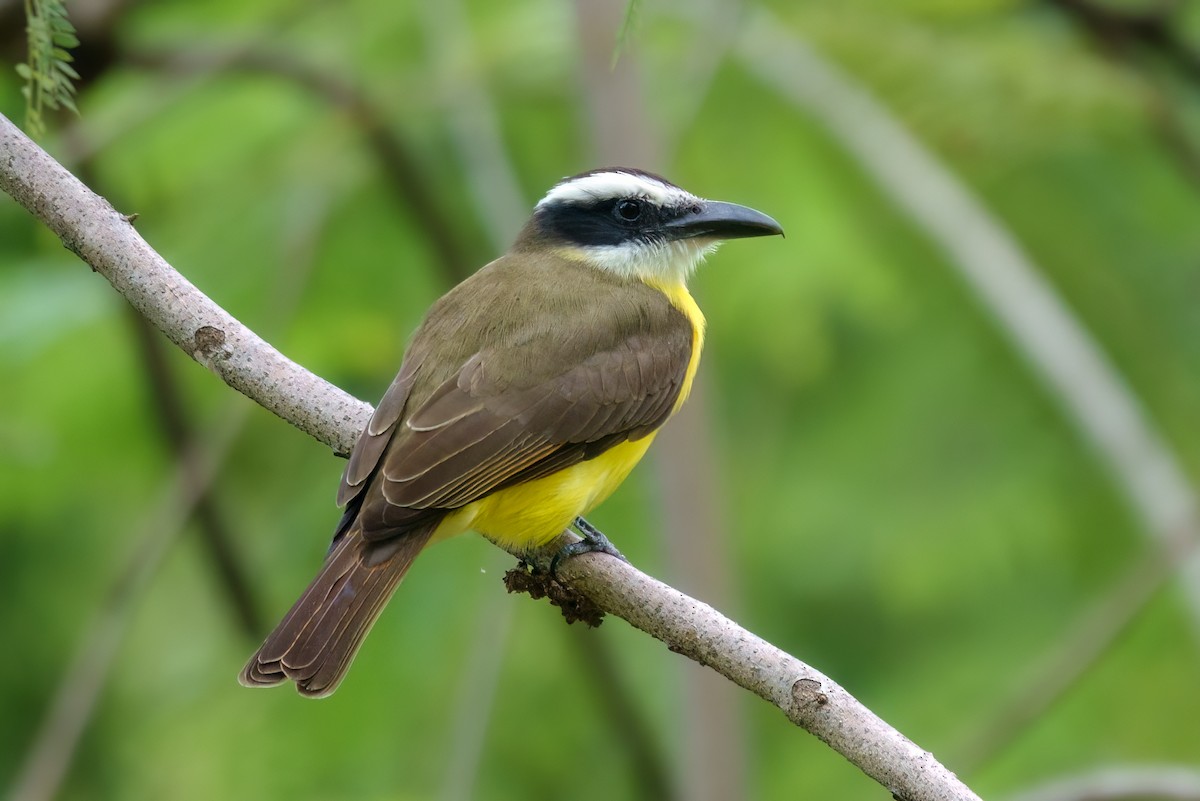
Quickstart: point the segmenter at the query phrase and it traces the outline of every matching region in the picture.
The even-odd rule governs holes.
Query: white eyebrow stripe
[[[538,208],[553,203],[584,203],[598,200],[625,197],[645,197],[661,207],[691,196],[678,188],[641,175],[611,171],[597,173],[561,183],[552,188],[537,204]]]

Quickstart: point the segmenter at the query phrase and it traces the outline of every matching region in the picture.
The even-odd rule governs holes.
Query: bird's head
[[[724,240],[784,233],[778,223],[767,215],[743,206],[699,198],[655,174],[628,168],[604,168],[567,178],[555,185],[538,204],[517,245],[541,248],[615,273],[648,281],[674,283],[684,281],[699,263]]]

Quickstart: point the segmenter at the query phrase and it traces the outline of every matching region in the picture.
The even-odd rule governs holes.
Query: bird
[[[251,688],[293,682],[301,696],[325,697],[337,689],[366,635],[419,553],[430,544],[472,529],[509,551],[543,547],[573,524],[585,538],[558,556],[594,549],[620,555],[583,517],[617,488],[644,455],[661,426],[679,409],[691,390],[705,337],[705,319],[686,285],[696,266],[724,240],[784,234],[776,220],[749,207],[697,197],[655,173],[624,166],[590,170],[559,181],[545,194],[507,252],[471,275],[434,303],[408,343],[400,368],[350,454],[336,498],[344,511],[320,572],[244,667],[238,680]]]

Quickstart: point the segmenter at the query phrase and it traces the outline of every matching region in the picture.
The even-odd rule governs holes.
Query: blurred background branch
[[[161,345],[160,333],[131,308],[131,327],[144,361],[146,377],[151,388],[150,416],[157,418],[175,465],[175,473],[162,490],[163,499],[146,522],[132,529],[143,533],[135,538],[128,559],[112,580],[112,585],[93,620],[81,633],[75,656],[60,681],[14,783],[13,801],[46,801],[56,797],[85,730],[110,679],[112,668],[131,620],[168,553],[190,524],[196,527],[217,574],[220,587],[230,602],[245,642],[252,643],[266,633],[263,617],[246,567],[215,504],[215,488],[227,458],[245,426],[250,406],[233,402],[202,434],[192,430],[176,380]],[[311,268],[314,244],[322,228],[325,210],[309,208],[294,218],[280,254],[275,305],[263,323],[267,331],[285,326],[301,297]]]
[[[1194,90],[1200,89],[1200,49],[1181,33],[1181,4],[1173,1],[1142,7],[1127,8],[1084,0],[1042,0],[1076,24],[1105,57],[1125,64],[1143,77],[1149,92],[1150,111],[1168,152],[1173,154],[1182,172],[1200,184],[1200,143],[1179,111],[1179,105],[1172,97],[1171,81],[1164,80],[1163,71],[1175,74]]]
[[[479,250],[463,232],[464,220],[444,211],[444,204],[404,139],[391,128],[384,112],[353,83],[288,53],[272,52],[261,45],[238,47],[228,52],[206,52],[198,48],[172,52],[133,51],[124,58],[130,64],[158,75],[223,76],[239,72],[272,76],[311,93],[346,115],[355,129],[359,131],[381,169],[387,186],[392,189],[404,212],[415,220],[435,255],[433,262],[443,271],[446,284],[458,283],[475,269],[474,251]]]
[[[247,404],[234,405],[223,430],[211,432],[202,450],[193,449],[182,455],[144,523],[133,529],[137,532],[123,567],[82,633],[74,653],[6,795],[14,801],[42,801],[56,797],[80,740],[105,687],[131,619],[150,582],[168,552],[196,510],[199,501],[219,473],[220,465],[246,419]]]
[[[1042,0],[1077,22],[1098,44],[1113,54],[1126,55],[1131,48],[1146,48],[1166,58],[1171,65],[1194,81],[1200,82],[1200,53],[1184,39],[1174,18],[1178,15],[1180,4],[1176,2],[1161,2],[1140,8],[1125,8],[1092,0]]]
[[[976,741],[954,764],[971,771],[1032,723],[1107,651],[1168,577],[1162,567],[1172,566],[1187,602],[1194,637],[1200,638],[1200,528],[1196,495],[1178,457],[1155,428],[1134,390],[1002,223],[992,216],[961,183],[862,87],[785,29],[778,20],[760,9],[747,25],[738,56],[760,79],[820,121],[855,158],[874,182],[948,255],[947,264],[955,268],[1063,408],[1063,412],[1101,458],[1150,538],[1150,557],[1134,563],[1113,598],[1106,598],[1056,642],[1035,675],[1016,684],[997,714],[998,720],[981,726]]]
[[[1166,801],[1197,801],[1200,797],[1200,772],[1194,768],[1174,765],[1128,766],[1110,766],[1074,776],[1052,780],[1040,786],[1009,797],[1010,801],[1136,801],[1148,799],[1162,799]]]
[[[1062,404],[1065,413],[1103,460],[1158,548],[1174,556],[1189,550],[1199,536],[1197,498],[1178,459],[1153,426],[1136,395],[1082,323],[1074,315],[1006,228],[869,94],[796,37],[783,33],[784,27],[762,10],[749,21],[738,55],[764,81],[829,127],[884,192],[939,246],[1024,357]],[[1180,560],[1182,585],[1200,638],[1200,557]]]
[[[214,570],[227,595],[236,619],[243,633],[251,640],[264,635],[266,623],[252,584],[214,497],[210,484],[197,492],[193,520],[204,542]],[[184,464],[187,454],[204,439],[194,432],[157,332],[137,312],[130,310],[130,323],[137,345],[142,351],[148,380],[152,389],[150,414],[158,418],[164,437],[174,459]]]

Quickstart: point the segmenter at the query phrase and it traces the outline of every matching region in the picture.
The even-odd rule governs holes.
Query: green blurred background
[[[879,102],[1013,238],[1115,368],[1186,480],[1200,477],[1200,15],[1197,3],[980,0],[808,0],[760,5],[644,0],[614,70],[625,4],[617,0],[403,3],[84,0],[70,5],[81,39],[79,117],[57,117],[42,145],[123,211],[138,213],[137,230],[199,288],[302,365],[368,401],[382,394],[425,307],[459,275],[498,254],[541,193],[560,177],[612,161],[658,169],[696,194],[757,206],[784,224],[787,239],[733,243],[709,260],[692,283],[710,326],[698,397],[622,490],[592,517],[639,567],[705,600],[832,677],[989,798],[1007,797],[1054,778],[1112,765],[1200,765],[1200,611],[1177,573],[1197,536],[1194,508],[1167,520],[1178,546],[1168,557],[1077,419],[958,273],[956,263],[821,116],[853,94],[824,99],[826,112],[797,100],[763,71],[803,42]],[[338,799],[887,798],[887,793],[764,702],[724,684],[614,618],[593,632],[569,629],[549,605],[505,594],[499,579],[512,558],[470,535],[422,555],[333,699],[310,703],[286,689],[252,693],[234,680],[243,661],[316,570],[338,515],[332,500],[343,462],[141,329],[121,298],[9,198],[0,198],[0,626],[0,786],[24,799]],[[15,64],[24,58],[21,3],[0,1],[0,113],[24,118]],[[196,514],[180,513],[179,477],[207,497]]]

